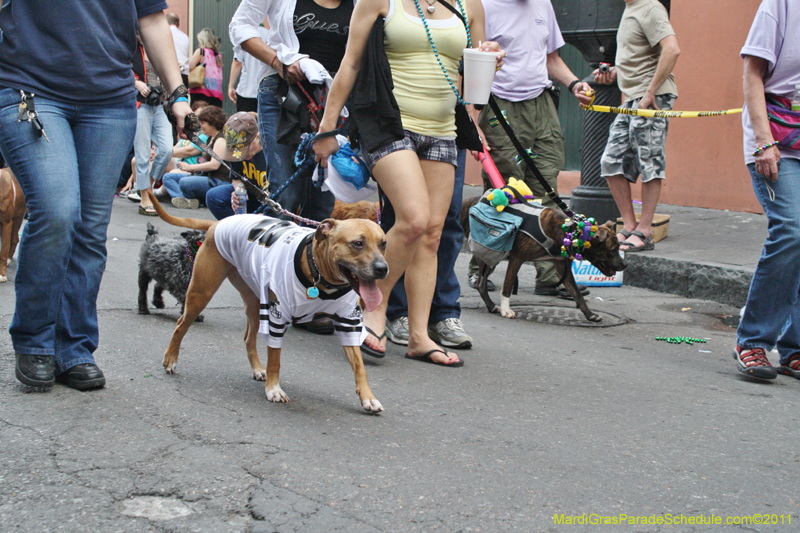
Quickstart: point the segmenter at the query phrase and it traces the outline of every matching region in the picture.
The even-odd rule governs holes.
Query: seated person
[[[263,153],[258,130],[257,117],[256,113],[248,112],[239,112],[229,118],[223,130],[223,135],[226,141],[226,148],[224,160],[232,163],[230,176],[231,182],[216,186],[207,192],[205,202],[212,214],[219,220],[234,214],[232,202],[236,202],[236,197],[233,193],[235,189],[241,182],[232,172],[236,172],[256,182],[261,189],[266,191],[268,186],[266,161]],[[261,205],[254,194],[247,194],[247,213],[253,213]]]
[[[210,157],[208,161],[191,164],[182,161],[176,165],[181,173],[175,172],[165,174],[163,178],[163,186],[172,199],[172,203],[175,207],[193,209],[197,208],[209,189],[213,187],[230,181],[229,172],[220,162]],[[208,106],[201,109],[197,115],[203,132],[211,141],[209,145],[216,155],[222,158],[225,152],[226,143],[222,131],[227,118],[225,114],[221,109],[214,106]]]

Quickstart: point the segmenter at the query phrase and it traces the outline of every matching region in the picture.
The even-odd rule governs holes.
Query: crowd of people
[[[537,154],[536,165],[554,191],[564,162],[564,146],[553,83],[566,87],[579,105],[591,102],[591,86],[573,74],[558,54],[564,43],[550,0],[472,0],[242,0],[227,29],[234,50],[227,92],[223,88],[224,60],[215,31],[207,27],[197,33],[195,50],[163,0],[128,0],[116,3],[67,0],[56,15],[43,0],[15,3],[14,25],[0,7],[0,152],[19,179],[31,213],[20,248],[16,284],[16,308],[10,331],[17,359],[16,375],[26,385],[49,387],[57,380],[79,390],[104,386],[105,378],[92,357],[98,342],[96,299],[105,260],[105,241],[115,183],[107,178],[121,170],[117,192],[139,203],[139,214],[157,216],[146,190],[177,208],[194,209],[206,205],[218,220],[235,214],[240,175],[252,179],[245,209],[253,213],[260,205],[252,184],[276,197],[292,218],[323,219],[331,215],[335,198],[311,182],[312,166],[297,168],[294,157],[302,132],[319,132],[311,147],[322,168],[340,147],[332,132],[348,133],[379,188],[389,276],[378,283],[384,303],[364,316],[363,353],[383,358],[387,340],[407,346],[406,358],[453,368],[465,362],[453,349],[468,349],[473,343],[460,320],[460,287],[453,267],[464,236],[458,220],[467,150],[457,148],[456,107],[461,102],[459,64],[465,47],[495,53],[497,70],[491,93],[524,144]],[[797,149],[776,142],[768,119],[766,99],[790,97],[800,82],[799,37],[784,30],[800,20],[800,11],[789,0],[763,0],[743,50],[746,107],[743,115],[745,158],[756,194],[770,220],[770,234],[752,284],[734,355],[741,372],[768,380],[780,372],[800,378],[800,332],[796,312],[800,278],[797,266],[798,215],[792,179],[800,172]],[[664,177],[668,119],[619,114],[612,126],[600,167],[622,215],[621,251],[638,252],[654,249],[650,229]],[[614,67],[593,73],[595,83],[619,85],[629,109],[671,109],[679,93],[672,73],[681,51],[667,11],[659,0],[625,0]],[[543,187],[524,165],[518,165],[514,148],[501,129],[495,127],[493,111],[466,103],[484,145],[505,178],[519,178],[549,206]],[[48,62],[39,44],[44,35],[69,39],[76,26],[108,45],[99,49],[80,39],[68,62]],[[537,264],[536,293],[555,296],[562,294],[553,267]],[[185,116],[195,110],[202,129],[200,140],[214,155],[181,136]],[[321,315],[303,327],[317,333],[333,333],[331,319]],[[642,217],[633,212],[631,186],[642,175]],[[17,121],[19,109],[36,98],[30,121]],[[299,91],[311,102],[307,111],[290,108]],[[781,366],[772,368],[765,351],[777,345]],[[237,113],[228,117],[221,107],[226,96],[236,104]],[[45,266],[29,267],[44,253],[53,259]],[[93,13],[102,11],[108,24],[100,24]],[[67,196],[50,194],[66,187]]]

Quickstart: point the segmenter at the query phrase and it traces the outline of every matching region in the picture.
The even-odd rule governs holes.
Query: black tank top
[[[331,74],[338,70],[345,51],[351,15],[353,10],[353,0],[341,0],[339,6],[333,9],[328,9],[318,5],[312,0],[297,0],[293,19],[295,32],[299,41],[299,51],[322,64]]]

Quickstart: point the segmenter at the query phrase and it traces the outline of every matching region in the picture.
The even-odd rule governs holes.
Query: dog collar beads
[[[576,214],[571,218],[566,219],[562,225],[562,230],[567,234],[562,242],[561,252],[561,256],[580,261],[583,260],[583,255],[587,249],[591,248],[591,240],[598,231],[598,227],[595,219],[591,217],[585,218],[581,215]]]

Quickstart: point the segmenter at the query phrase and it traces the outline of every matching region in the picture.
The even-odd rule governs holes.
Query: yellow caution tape
[[[660,118],[688,118],[714,116],[720,116],[732,114],[737,114],[742,112],[742,108],[716,111],[668,111],[648,109],[638,109],[593,105],[596,95],[592,89],[591,92],[585,92],[586,95],[591,97],[591,101],[589,105],[581,105],[582,109],[589,111],[631,115]]]
[[[594,105],[580,106],[585,110],[590,111],[641,116],[647,117],[666,118],[687,118],[700,117],[719,116],[742,113],[742,108],[713,111],[669,111],[650,109],[636,109],[615,107]]]

